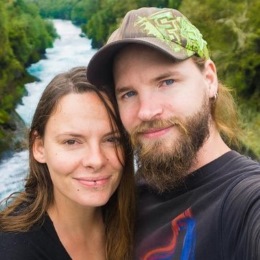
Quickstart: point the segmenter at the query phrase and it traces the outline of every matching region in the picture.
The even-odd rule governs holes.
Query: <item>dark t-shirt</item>
[[[231,150],[219,158],[206,165],[188,176],[181,187],[172,191],[159,195],[154,192],[144,184],[139,184],[139,213],[137,221],[135,255],[135,259],[150,260],[162,259],[181,260],[255,260],[260,259],[260,164],[249,159]]]
[[[42,226],[36,227],[28,232],[21,232],[17,233],[9,232],[4,233],[0,232],[0,259],[3,260],[70,260],[70,257],[61,243],[57,234],[54,228],[53,224],[48,215],[46,215],[45,220]]]

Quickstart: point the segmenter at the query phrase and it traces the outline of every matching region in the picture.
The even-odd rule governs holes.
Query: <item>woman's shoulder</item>
[[[62,245],[56,233],[51,221],[47,216],[45,220],[41,226],[37,226],[26,232],[0,232],[0,244],[1,260],[7,260],[11,259],[15,260],[22,259],[31,260],[44,259],[48,260],[53,259],[70,259],[66,251]]]
[[[29,259],[29,260],[34,258],[34,254],[31,250],[30,239],[28,239],[28,232],[0,232],[0,245],[1,259],[4,260],[12,259],[16,260],[21,259]]]

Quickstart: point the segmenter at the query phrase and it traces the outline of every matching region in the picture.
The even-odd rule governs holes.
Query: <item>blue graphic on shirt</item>
[[[145,260],[172,260],[176,255],[176,251],[177,241],[180,246],[180,240],[179,236],[182,232],[182,245],[180,257],[177,259],[184,260],[195,260],[195,251],[194,253],[196,239],[195,238],[195,221],[192,216],[191,209],[187,209],[186,211],[181,214],[171,221],[172,235],[170,242],[165,246],[152,249],[145,253],[145,255],[140,259]]]

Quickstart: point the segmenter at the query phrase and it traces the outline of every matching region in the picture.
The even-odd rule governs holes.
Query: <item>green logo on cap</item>
[[[202,35],[199,31],[195,26],[191,24],[189,20],[183,16],[175,16],[172,12],[167,10],[168,11],[161,11],[147,17],[143,17],[139,16],[137,22],[136,20],[135,26],[139,26],[147,35],[150,35],[158,39],[166,44],[176,53],[180,52],[184,53],[188,57],[189,57],[196,53],[203,58],[209,58],[207,47],[206,48],[207,43],[202,37]]]

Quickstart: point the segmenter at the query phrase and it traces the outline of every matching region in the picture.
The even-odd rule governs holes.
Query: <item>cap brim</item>
[[[179,49],[183,49],[183,51],[173,52],[169,45],[163,43],[155,38],[145,38],[140,38],[126,39],[112,42],[104,46],[97,52],[93,56],[90,61],[88,65],[87,73],[87,77],[90,83],[94,85],[99,86],[109,85],[113,84],[113,66],[114,58],[118,51],[127,45],[133,43],[145,45],[155,49],[175,59],[182,60],[186,59],[194,54],[190,52],[188,56],[187,50],[179,45],[178,46]]]

